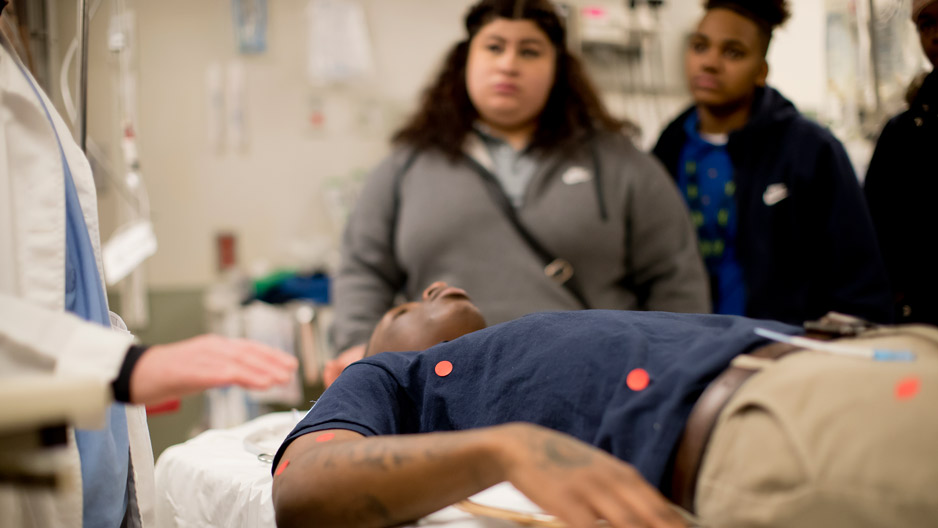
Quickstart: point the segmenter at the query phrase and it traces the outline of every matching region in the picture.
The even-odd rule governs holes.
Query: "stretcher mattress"
[[[183,527],[275,528],[271,490],[271,469],[269,460],[299,418],[292,413],[272,413],[230,429],[209,430],[186,442],[167,448],[156,463],[156,504],[157,526],[162,528]],[[486,517],[477,517],[453,507],[448,507],[408,526],[412,527],[471,528],[506,528],[520,526],[514,522]],[[476,503],[524,512],[538,512],[537,508],[510,484],[503,483],[472,497]]]

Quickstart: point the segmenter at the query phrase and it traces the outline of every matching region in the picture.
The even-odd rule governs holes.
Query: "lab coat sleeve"
[[[0,360],[9,368],[23,372],[31,371],[91,377],[109,385],[116,377],[133,339],[129,333],[117,331],[87,322],[72,314],[47,309],[10,295],[0,293]]]
[[[332,329],[332,341],[339,352],[353,346],[366,343],[374,327],[383,315],[392,305],[395,295],[404,285],[406,275],[397,257],[393,233],[397,223],[394,207],[395,185],[394,181],[396,173],[404,165],[407,153],[399,151],[384,160],[369,177],[346,227],[343,240],[341,265],[334,286],[335,318]]]
[[[630,271],[630,285],[638,295],[643,309],[649,310],[691,313],[709,313],[711,309],[708,281],[687,209],[675,185],[658,161],[647,155],[642,155],[624,169],[632,172],[633,184],[627,196],[627,267]]]

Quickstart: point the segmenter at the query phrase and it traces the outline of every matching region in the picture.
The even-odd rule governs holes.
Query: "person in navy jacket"
[[[686,73],[695,104],[666,127],[654,150],[682,190],[698,232],[701,252],[709,272],[715,313],[744,315],[795,323],[819,317],[830,309],[882,322],[891,320],[889,284],[861,189],[843,146],[830,132],[802,116],[791,102],[765,82],[768,72],[766,55],[773,30],[790,16],[786,0],[708,0],[706,12],[689,41],[686,57]]]

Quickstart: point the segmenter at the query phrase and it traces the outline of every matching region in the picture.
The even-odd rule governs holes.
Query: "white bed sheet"
[[[173,446],[163,452],[156,464],[156,504],[157,526],[162,528],[185,527],[275,528],[271,491],[271,465],[258,459],[258,452],[272,455],[299,418],[291,413],[271,413],[231,429],[209,430],[184,443]],[[507,528],[520,526],[512,522],[473,516],[449,506],[422,519],[409,527],[482,528]],[[472,499],[483,504],[537,513],[537,507],[507,482],[476,495]]]

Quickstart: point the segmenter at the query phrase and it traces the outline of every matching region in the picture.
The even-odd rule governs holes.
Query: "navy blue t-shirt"
[[[593,310],[589,311],[537,313],[479,331],[421,352],[384,353],[353,363],[321,397],[283,443],[274,460],[275,469],[287,445],[299,436],[326,429],[347,429],[368,436],[462,430],[524,420],[566,433],[634,465],[651,484],[660,487],[670,457],[693,405],[708,383],[726,369],[732,358],[767,342],[752,331],[760,326],[788,334],[800,333],[802,329],[780,323],[729,316]],[[629,387],[628,375],[640,368],[649,374],[648,386],[639,391]],[[436,373],[439,362],[449,362],[453,368],[445,377]]]

